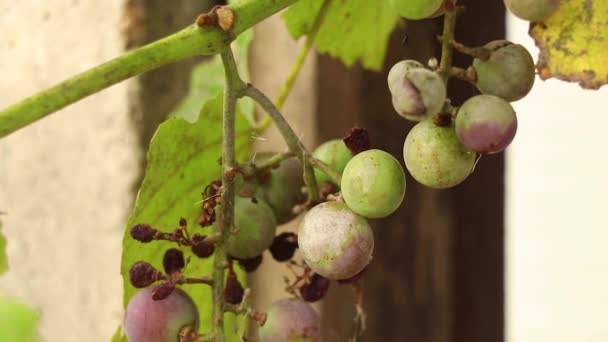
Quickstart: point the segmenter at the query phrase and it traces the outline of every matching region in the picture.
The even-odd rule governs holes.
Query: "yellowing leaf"
[[[364,67],[373,70],[378,70],[382,69],[389,36],[396,24],[398,16],[387,1],[361,0],[354,0],[330,1],[325,17],[317,35],[315,42],[317,50],[322,53],[327,53],[332,56],[341,59],[345,65],[351,66],[359,59]],[[285,11],[284,18],[288,29],[291,35],[296,39],[310,32],[317,15],[324,0],[301,0]]]
[[[532,25],[530,32],[540,50],[539,62],[537,66],[540,78],[545,79],[552,77],[567,81],[578,82],[583,88],[596,89],[608,82],[608,0],[569,0],[560,2],[560,7],[557,12],[543,22],[536,23]]]

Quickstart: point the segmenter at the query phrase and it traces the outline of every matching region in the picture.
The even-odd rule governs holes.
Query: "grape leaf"
[[[8,297],[0,293],[0,341],[5,341],[34,342],[39,340],[37,328],[39,319],[39,314],[34,310],[13,298]]]
[[[608,46],[608,1],[571,0],[560,2],[560,6],[557,12],[543,22],[533,23],[530,32],[540,50],[539,60],[537,66],[539,75],[543,80],[553,77],[567,81],[578,82],[583,88],[597,89],[608,82],[608,64],[606,60],[606,50]]]
[[[129,342],[122,328],[122,326],[118,326],[117,330],[111,338],[110,342]]]
[[[195,121],[198,115],[200,109],[206,100],[214,97],[223,91],[224,75],[222,62],[220,56],[216,55],[209,60],[200,63],[192,70],[189,92],[180,102],[173,111],[171,115],[181,117],[191,122]],[[248,63],[249,47],[253,37],[253,30],[247,30],[236,38],[233,44],[233,48],[239,69],[240,76],[245,81],[249,81]],[[254,102],[249,98],[242,98],[238,104],[240,110],[252,126],[254,121]]]
[[[345,65],[352,66],[358,59],[366,69],[377,70],[382,69],[389,37],[395,26],[398,16],[387,1],[353,0],[344,0],[342,1],[331,1],[328,7],[327,12],[315,40],[317,50],[322,53],[327,53],[332,56],[341,59]],[[293,38],[297,39],[310,32],[324,0],[301,0],[289,8],[283,16],[289,31]]]
[[[125,306],[137,290],[129,283],[129,269],[134,262],[144,260],[162,270],[162,258],[165,250],[176,245],[171,243],[156,241],[144,245],[131,238],[129,230],[134,224],[145,223],[163,231],[171,231],[178,226],[180,216],[187,219],[189,233],[198,232],[202,234],[210,234],[210,228],[201,228],[196,224],[200,211],[201,194],[205,186],[213,180],[220,178],[220,167],[222,128],[222,94],[205,103],[196,122],[191,123],[179,117],[172,117],[160,125],[151,142],[148,154],[148,163],[145,176],[128,222],[123,241],[123,249],[121,272],[123,276]],[[205,285],[187,285],[181,287],[192,296],[201,314],[201,332],[209,332],[211,328],[211,306],[212,300],[210,287]],[[252,141],[250,127],[242,115],[237,114],[235,147],[237,151],[237,158],[244,160],[250,153]],[[198,277],[211,274],[213,258],[201,259],[193,255],[189,249],[183,248],[186,257],[191,257],[191,262],[186,266],[185,275],[193,277]],[[233,324],[233,316],[227,315],[227,328]]]
[[[6,247],[7,243],[6,239],[2,233],[2,223],[0,220],[0,275],[6,272],[8,268],[8,261],[6,253]]]

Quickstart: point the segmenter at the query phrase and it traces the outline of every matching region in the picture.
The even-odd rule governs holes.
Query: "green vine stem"
[[[338,185],[342,184],[341,183],[341,174],[335,170],[330,166],[322,161],[313,157],[310,157],[309,160],[312,166],[326,174],[330,179],[333,182]]]
[[[209,55],[216,54],[225,49],[236,36],[263,20],[296,2],[298,0],[275,0],[271,1],[241,0],[227,7],[225,12],[231,14],[228,30],[222,29],[215,25],[204,26],[200,27],[194,24],[176,33],[165,38],[127,53],[123,55],[70,78],[54,86],[0,111],[0,139],[9,134],[81,99],[126,79],[157,68],[164,65],[197,55]]]
[[[275,103],[276,108],[280,111],[285,103],[295,84],[295,82],[313,45],[325,16],[331,0],[324,0],[322,5],[313,24],[312,30],[307,34],[305,42],[298,54],[291,68],[287,77],[282,85]],[[265,131],[271,125],[273,121],[270,116],[265,116],[256,127],[256,131],[261,132]]]
[[[319,203],[319,197],[318,186],[314,176],[314,172],[310,163],[310,155],[286,120],[269,98],[263,92],[250,85],[244,91],[244,95],[256,101],[267,113],[271,117],[285,141],[290,151],[294,153],[299,158],[302,163],[304,171],[304,178],[308,192],[309,200],[314,203]]]
[[[446,12],[444,16],[444,24],[442,38],[441,37],[442,45],[442,51],[440,65],[438,71],[446,85],[449,79],[451,67],[452,67],[453,53],[453,47],[452,43],[454,39],[456,20],[457,15],[456,0],[451,0],[446,3]]]

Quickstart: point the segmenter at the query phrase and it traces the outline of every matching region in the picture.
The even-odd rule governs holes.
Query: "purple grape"
[[[298,247],[297,236],[295,233],[289,232],[283,232],[275,237],[269,249],[273,257],[276,261],[283,262],[291,259],[294,255],[295,251]]]
[[[499,97],[491,95],[479,95],[471,98],[462,105],[458,111],[455,126],[457,137],[465,146],[479,153],[489,154],[501,152],[511,143],[515,135],[517,128],[517,118],[513,109],[509,103]]]
[[[321,324],[319,316],[315,310],[307,303],[298,299],[283,299],[273,303],[267,311],[267,316],[265,324],[259,328],[259,332],[260,342],[267,342],[304,341],[317,342],[321,340]]]
[[[310,302],[315,302],[323,298],[327,294],[330,284],[330,280],[316,273],[311,276],[309,284],[308,282],[300,288],[300,294],[305,301]]]
[[[198,311],[195,304],[185,292],[177,288],[164,300],[156,301],[152,299],[152,288],[146,288],[137,293],[129,302],[127,306],[124,324],[126,334],[130,342],[177,342],[179,333],[182,328],[189,326],[196,331],[198,329],[199,321]]]

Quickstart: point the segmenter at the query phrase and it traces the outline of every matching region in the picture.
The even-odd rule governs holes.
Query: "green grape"
[[[314,207],[303,217],[298,234],[298,242],[299,248],[307,265],[315,272],[326,278],[336,280],[349,278],[355,275],[368,265],[371,260],[374,244],[373,233],[366,219],[350,210],[344,202],[324,202]]]
[[[532,22],[544,20],[553,14],[559,8],[559,0],[504,0],[505,5],[511,13],[520,18]]]
[[[389,0],[389,2],[397,12],[401,16],[407,19],[415,20],[429,18],[436,16],[442,13],[444,0]]]
[[[238,231],[234,233],[228,232],[228,237],[226,241],[226,248],[229,255],[239,259],[248,259],[253,258],[259,255],[272,244],[276,230],[276,219],[272,210],[268,204],[261,198],[252,199],[236,196],[234,207],[234,224]]]
[[[392,67],[387,78],[389,89],[392,95],[392,100],[393,106],[398,114],[409,120],[416,121],[421,121],[440,112],[444,105],[447,94],[445,85],[440,76],[436,73],[430,70],[424,68],[416,61],[407,60],[398,63]]]
[[[338,139],[334,139],[325,142],[316,148],[313,153],[314,157],[325,163],[337,172],[341,174],[349,161],[353,156],[351,152],[342,140]],[[331,182],[330,178],[323,172],[315,168],[314,172],[317,183],[327,182]]]
[[[476,154],[468,149],[458,140],[453,126],[443,127],[435,125],[430,119],[419,123],[410,131],[405,140],[404,147],[404,158],[405,164],[412,177],[425,186],[439,189],[452,187],[464,181],[472,171],[475,162]]]
[[[473,66],[477,75],[477,80],[476,84],[479,90],[484,94],[488,94],[500,97],[510,102],[516,101],[527,95],[532,88],[535,78],[535,68],[533,59],[529,52],[521,45],[502,40],[487,43],[484,47],[492,51],[489,60],[474,59]]]
[[[349,208],[359,215],[370,218],[379,218],[388,216],[396,210],[402,202],[405,194],[406,186],[404,170],[398,161],[391,155],[381,150],[374,149],[362,152],[355,156],[347,165],[343,173],[341,185],[342,193],[345,202]]]
[[[304,185],[302,165],[297,158],[290,158],[281,162],[279,166],[270,171],[270,177],[267,182],[261,184],[264,198],[273,210],[277,219],[278,224],[286,223],[295,217],[293,210],[294,206],[303,203],[306,199],[306,195],[301,191]],[[256,161],[262,161],[271,157],[273,153],[257,153]]]

